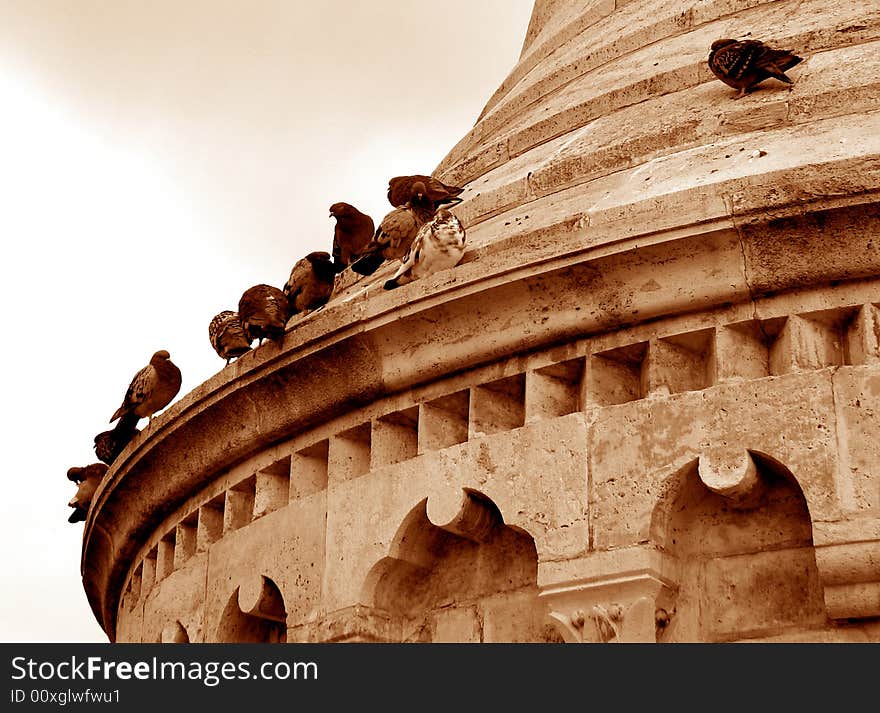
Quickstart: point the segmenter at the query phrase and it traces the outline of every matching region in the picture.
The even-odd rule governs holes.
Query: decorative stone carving
[[[245,579],[240,586],[238,593],[238,601],[239,607],[243,613],[263,619],[282,623],[286,621],[286,614],[282,596],[276,585],[265,576]]]
[[[760,500],[762,489],[759,473],[751,454],[743,449],[731,449],[715,447],[700,454],[698,472],[700,479],[708,489],[730,500],[735,507],[752,507]]]
[[[659,571],[652,568],[613,571],[609,568],[604,575],[543,587],[540,596],[549,608],[549,619],[567,643],[654,643],[659,640],[672,615],[678,585]],[[582,568],[588,571],[595,568],[589,557]],[[606,553],[601,553],[596,559],[603,559],[611,565],[615,561],[605,558]],[[664,554],[652,553],[662,559]]]
[[[497,508],[487,499],[472,491],[463,490],[457,493],[445,491],[431,496],[427,503],[427,516],[432,523],[445,530],[475,542],[485,541],[502,520]]]

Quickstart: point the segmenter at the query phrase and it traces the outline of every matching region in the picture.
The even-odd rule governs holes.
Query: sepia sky
[[[487,100],[517,62],[533,0],[369,0],[0,0],[0,231],[3,246],[1,291],[6,314],[2,354],[4,467],[0,585],[0,641],[107,641],[89,609],[79,574],[82,523],[67,523],[75,487],[66,477],[67,468],[94,463],[93,436],[106,429],[133,376],[157,349],[167,349],[184,375],[180,398],[224,367],[208,341],[207,325],[217,312],[234,308],[246,287],[262,282],[282,286],[296,260],[312,250],[331,250],[334,221],[327,214],[332,202],[348,201],[378,220],[390,209],[385,196],[388,178],[398,174],[429,173],[473,124]]]

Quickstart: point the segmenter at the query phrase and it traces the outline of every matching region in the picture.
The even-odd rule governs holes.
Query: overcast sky
[[[388,178],[398,174],[429,173],[474,123],[482,107],[517,62],[533,0],[368,0],[0,0],[0,234],[2,238],[2,293],[6,327],[2,353],[4,474],[0,641],[106,641],[88,606],[78,573],[83,525],[67,523],[74,489],[66,469],[95,462],[93,436],[106,428],[132,377],[157,349],[167,349],[184,374],[180,398],[224,367],[207,340],[208,321],[221,310],[234,309],[243,290],[261,281],[281,287],[295,261],[310,251],[331,249],[334,221],[327,216],[332,202],[348,201],[379,220],[390,208],[385,199]]]

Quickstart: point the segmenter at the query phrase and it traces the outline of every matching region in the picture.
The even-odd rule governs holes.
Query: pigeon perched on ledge
[[[127,413],[121,417],[113,429],[100,433],[94,437],[94,450],[99,460],[110,466],[117,457],[139,431],[136,427],[140,417],[133,413]]]
[[[227,366],[231,360],[251,350],[251,342],[243,328],[238,313],[230,310],[225,310],[213,317],[209,325],[209,338],[212,346],[217,354],[226,360]]]
[[[68,470],[66,477],[78,485],[77,493],[67,504],[74,509],[74,511],[67,520],[72,523],[80,522],[86,519],[91,500],[98,486],[104,477],[108,469],[107,465],[103,463],[95,463],[84,467],[73,467]]]
[[[397,207],[408,204],[417,192],[420,184],[422,189],[434,210],[444,204],[453,205],[460,203],[462,199],[457,197],[463,192],[464,188],[445,184],[432,176],[422,175],[412,175],[410,176],[398,176],[390,179],[387,197],[392,206]]]
[[[725,38],[714,41],[711,46],[708,61],[709,68],[717,78],[726,84],[740,90],[735,99],[740,98],[760,83],[771,77],[789,84],[794,83],[784,72],[801,62],[803,58],[793,54],[792,50],[774,49],[759,40],[737,40]]]
[[[288,299],[290,315],[307,312],[321,307],[328,302],[333,289],[336,270],[329,253],[325,252],[312,252],[297,262],[292,269],[289,277],[282,290]]]
[[[336,217],[332,254],[336,272],[340,272],[350,265],[353,259],[358,257],[363,249],[370,243],[375,231],[375,227],[373,219],[348,203],[338,202],[330,206],[330,217]]]
[[[281,289],[265,284],[260,284],[247,289],[241,296],[238,307],[238,312],[242,327],[248,338],[258,340],[259,347],[265,338],[275,341],[281,339],[284,334],[286,323],[291,315],[287,297]]]
[[[362,275],[372,275],[384,261],[402,258],[408,251],[420,228],[433,217],[434,211],[423,190],[419,190],[415,196],[405,205],[391,211],[384,217],[369,245],[365,247],[360,258],[350,266],[353,271]],[[424,189],[424,184],[420,184],[420,188]]]
[[[153,354],[148,365],[139,370],[129,385],[122,403],[110,420],[111,423],[117,419],[131,413],[140,418],[146,417],[151,421],[154,414],[169,404],[180,390],[182,382],[181,373],[178,367],[171,361],[169,351],[159,350]]]
[[[458,264],[465,252],[466,232],[459,219],[450,211],[444,208],[440,208],[433,219],[421,227],[400,267],[392,278],[385,282],[384,289],[389,290],[442,270],[449,269]]]

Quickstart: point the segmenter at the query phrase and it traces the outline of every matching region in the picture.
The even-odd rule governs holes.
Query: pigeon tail
[[[363,255],[351,265],[351,269],[355,272],[362,275],[372,275],[381,265],[385,260],[381,252],[376,252]]]

